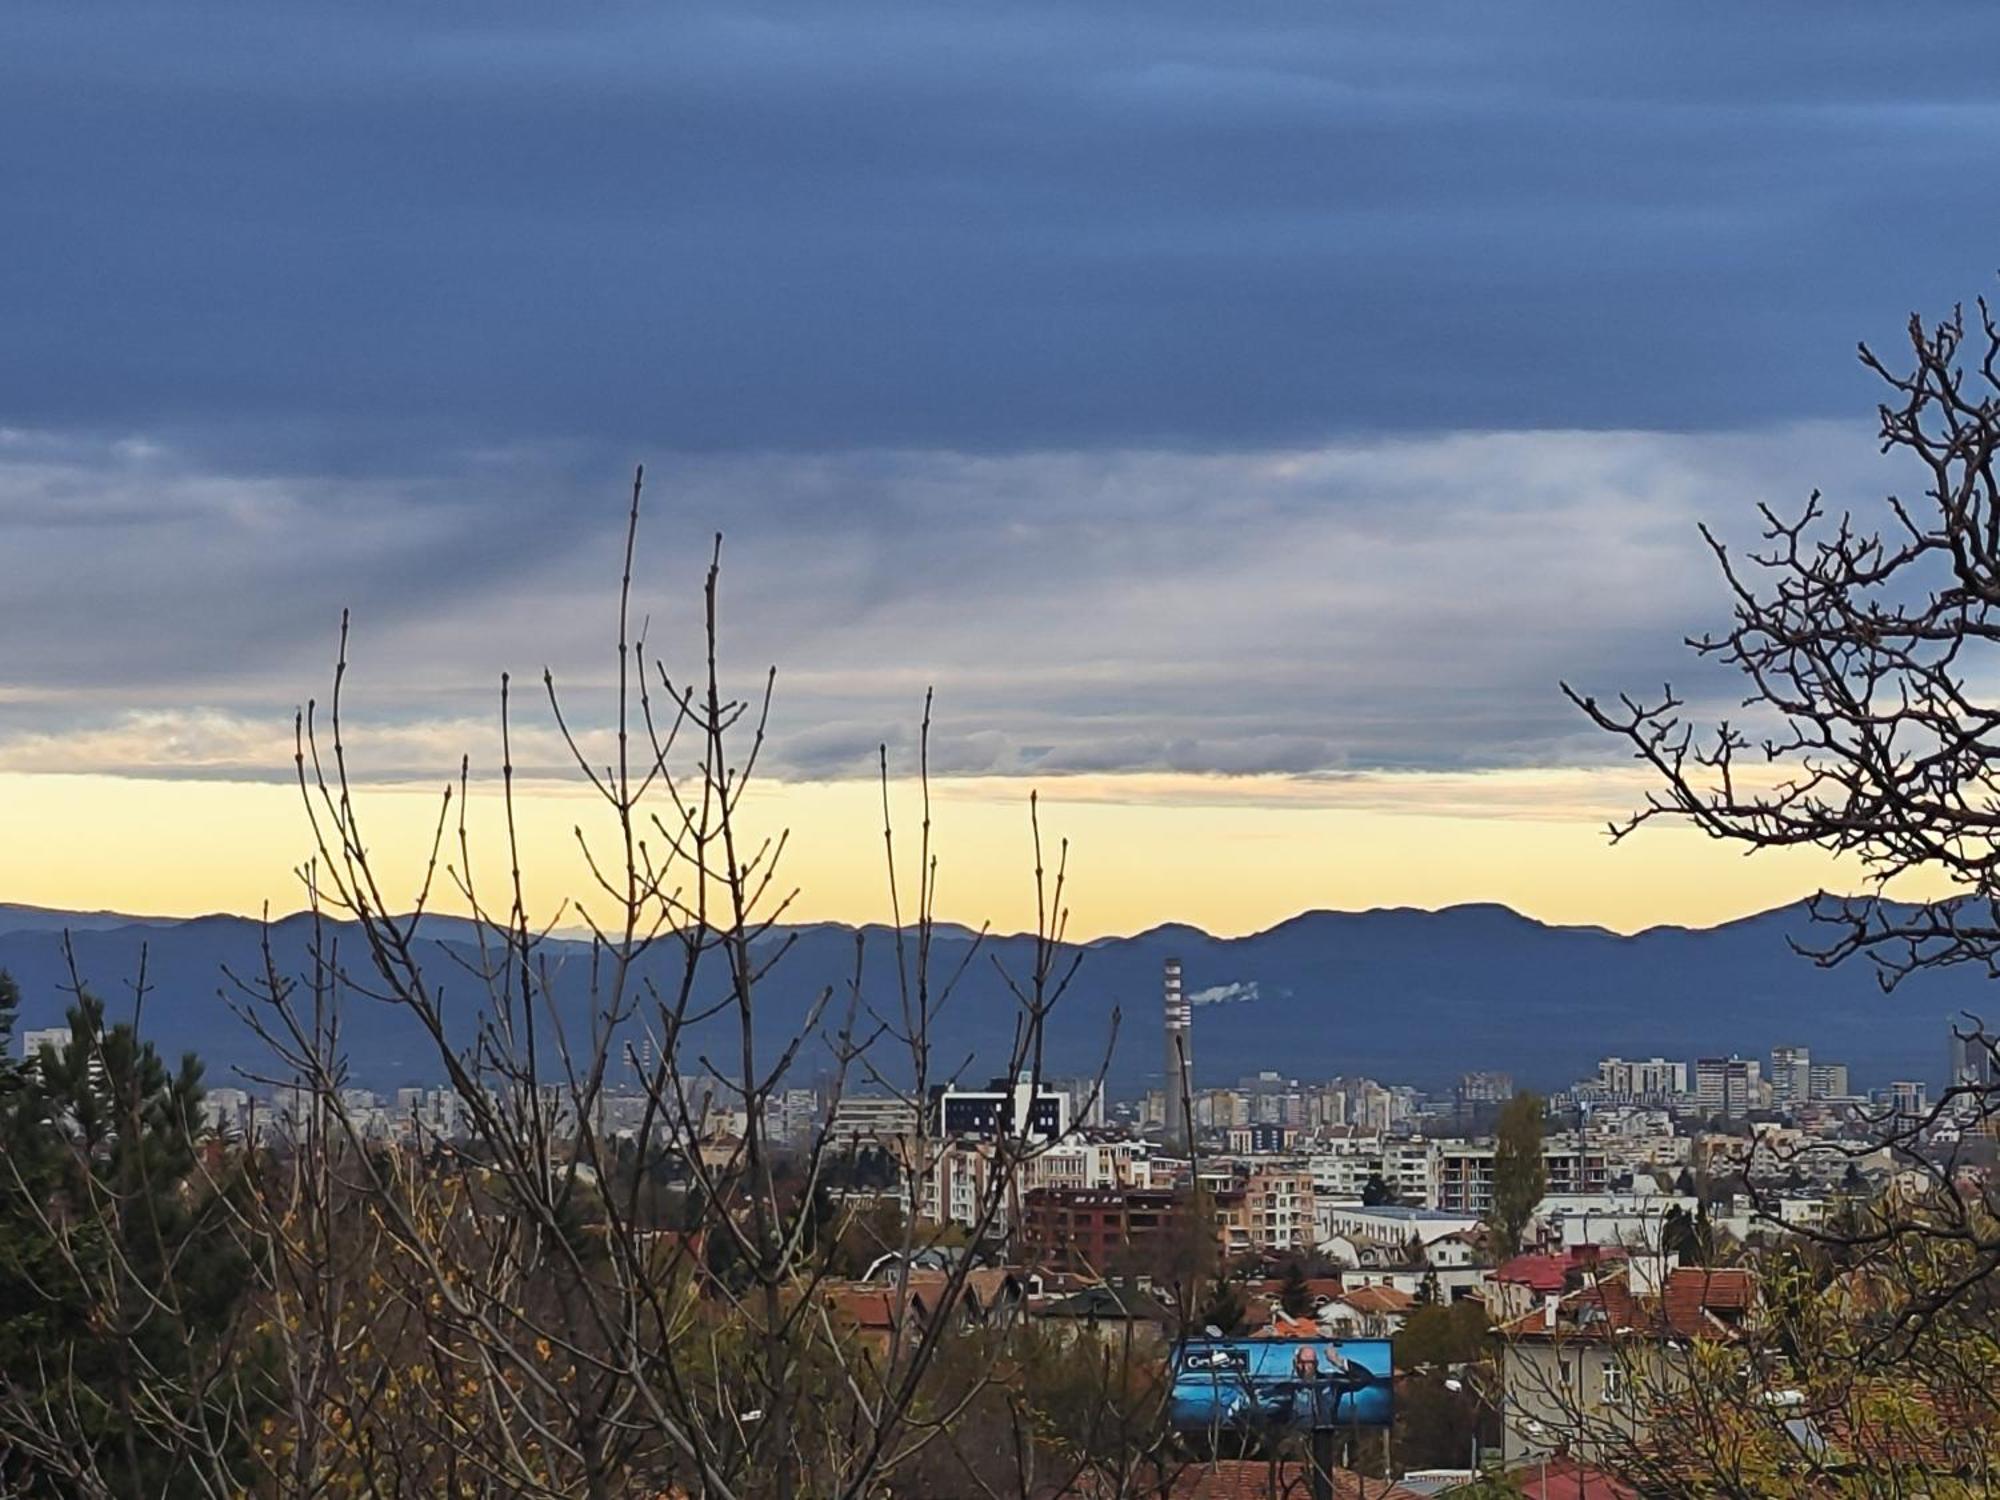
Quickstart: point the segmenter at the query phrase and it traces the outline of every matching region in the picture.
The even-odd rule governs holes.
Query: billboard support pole
[[[1335,1464],[1335,1428],[1329,1423],[1316,1423],[1311,1434],[1311,1500],[1334,1500],[1333,1471]]]

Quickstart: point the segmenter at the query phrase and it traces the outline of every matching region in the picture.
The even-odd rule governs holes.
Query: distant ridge
[[[1087,942],[1074,988],[1051,1023],[1048,1053],[1054,1073],[1085,1073],[1096,1065],[1115,1010],[1121,1015],[1112,1082],[1128,1092],[1158,1078],[1160,964],[1181,957],[1190,991],[1234,990],[1246,998],[1197,1011],[1198,1082],[1212,1087],[1267,1068],[1301,1080],[1351,1074],[1440,1088],[1471,1069],[1504,1069],[1525,1085],[1556,1088],[1593,1072],[1599,1056],[1761,1055],[1777,1044],[1807,1045],[1818,1058],[1849,1063],[1857,1084],[1943,1076],[1950,1018],[1962,1012],[2000,1017],[2000,990],[1967,969],[1922,975],[1886,997],[1863,966],[1822,970],[1790,947],[1818,936],[1803,902],[1701,928],[1658,926],[1631,934],[1546,923],[1496,903],[1470,903],[1433,911],[1409,907],[1305,911],[1253,934],[1219,937],[1179,922]],[[86,980],[117,1010],[145,951],[148,1027],[167,1050],[200,1052],[214,1081],[265,1062],[225,1002],[223,969],[255,973],[263,932],[257,920],[225,915],[178,919],[0,905],[0,965],[22,982],[26,1027],[59,1020],[66,977],[61,935],[67,929]],[[782,928],[791,950],[759,990],[760,1032],[775,1041],[799,1023],[824,985],[844,986],[854,970],[856,928],[832,922]],[[1014,1013],[1002,979],[985,961],[970,966],[940,1022],[936,1046],[978,1076],[1004,1062]],[[383,1084],[431,1079],[437,1070],[405,1017],[372,1002],[350,1006],[344,1023],[357,1079]],[[477,1010],[468,975],[448,950],[466,948],[475,931],[461,918],[425,920],[439,981],[468,1027]],[[863,989],[883,1004],[896,994],[894,933],[863,927]],[[275,922],[270,935],[282,965],[303,969],[310,926],[294,917]],[[932,950],[939,974],[954,971],[976,934],[960,925],[939,923]],[[984,950],[1017,975],[1032,963],[1031,937],[989,935]],[[586,964],[560,965],[559,1000],[582,1016]],[[552,939],[555,953],[581,944],[574,932]]]
[[[0,903],[0,934],[27,931],[62,932],[100,931],[131,926],[162,927],[176,925],[189,919],[136,915],[107,911],[78,912],[12,903]]]

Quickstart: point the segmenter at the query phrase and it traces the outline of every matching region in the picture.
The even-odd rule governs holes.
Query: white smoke
[[[1192,1005],[1198,1006],[1252,1002],[1259,998],[1259,985],[1254,981],[1229,983],[1194,992],[1189,998]]]

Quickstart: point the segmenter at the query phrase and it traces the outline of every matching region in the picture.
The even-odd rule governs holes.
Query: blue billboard
[[[1306,1430],[1316,1427],[1389,1426],[1393,1413],[1392,1354],[1389,1340],[1354,1340],[1319,1337],[1192,1339],[1178,1345],[1173,1354],[1169,1422],[1179,1432],[1250,1432],[1275,1429]]]

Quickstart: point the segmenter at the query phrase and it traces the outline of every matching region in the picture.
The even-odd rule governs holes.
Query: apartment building
[[[1496,1147],[1493,1143],[1438,1142],[1436,1208],[1446,1212],[1485,1217],[1492,1209]],[[1556,1195],[1603,1193],[1610,1179],[1610,1158],[1602,1148],[1560,1136],[1547,1143],[1543,1151],[1547,1194]]]
[[[918,1134],[919,1119],[916,1104],[894,1096],[843,1095],[836,1103],[826,1129],[831,1143],[837,1149],[895,1149]]]
[[[1327,1141],[1306,1160],[1316,1195],[1332,1201],[1361,1204],[1370,1178],[1379,1178],[1399,1202],[1419,1206],[1436,1206],[1438,1144],[1426,1140],[1385,1141],[1379,1134],[1359,1134]]]
[[[1698,1059],[1695,1065],[1695,1105],[1703,1115],[1742,1118],[1762,1104],[1763,1088],[1760,1064],[1754,1060],[1733,1056],[1726,1058],[1715,1057]]]
[[[1686,1063],[1657,1057],[1640,1061],[1632,1061],[1613,1056],[1601,1060],[1598,1067],[1598,1087],[1605,1095],[1615,1100],[1659,1103],[1679,1098],[1688,1092],[1688,1072]]]
[[[1316,1241],[1315,1192],[1311,1171],[1295,1165],[1259,1165],[1241,1182],[1245,1213],[1253,1249],[1276,1250],[1311,1247]]]
[[[1030,1192],[1023,1201],[1021,1241],[1028,1260],[1046,1269],[1096,1275],[1118,1270],[1181,1223],[1184,1210],[1175,1193],[1167,1190],[1046,1188]]]

